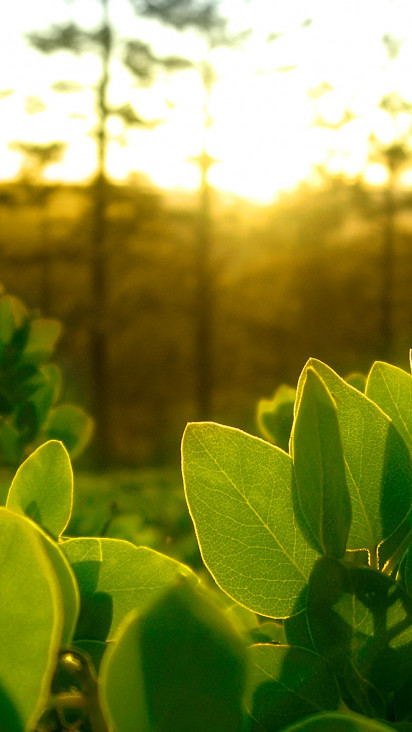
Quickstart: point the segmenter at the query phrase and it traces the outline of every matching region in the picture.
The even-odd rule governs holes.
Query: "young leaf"
[[[284,729],[282,732],[333,732],[363,732],[393,732],[393,726],[385,724],[374,719],[369,719],[361,715],[353,713],[347,713],[333,712],[331,713],[320,713],[305,719]]]
[[[277,618],[285,617],[300,610],[295,604],[307,582],[308,574],[316,556],[306,543],[295,523],[292,500],[293,469],[290,456],[278,448],[239,430],[211,423],[195,423],[187,425],[182,442],[183,474],[187,501],[197,534],[203,560],[219,586],[233,599],[255,612]]]
[[[389,364],[381,362],[375,362],[372,367],[368,376],[365,395],[376,403],[391,419],[412,454],[412,376],[401,369]]]
[[[51,411],[44,429],[48,439],[58,440],[62,441],[69,453],[72,459],[78,456],[84,450],[91,438],[93,431],[93,419],[81,408],[75,405],[68,404],[64,404],[57,407]]]
[[[326,661],[314,652],[305,649],[282,645],[258,644],[249,649],[251,665],[250,678],[251,693],[246,706],[253,721],[250,726],[251,732],[280,730],[298,719],[322,710],[333,710],[338,708],[340,697],[337,684]]]
[[[43,318],[37,318],[30,323],[27,341],[24,348],[21,359],[21,363],[37,363],[46,360],[50,357],[61,332],[61,324],[55,320]]]
[[[296,481],[297,499],[305,522],[309,528],[307,539],[314,535],[315,541],[313,547],[325,554],[340,557],[344,556],[351,522],[351,502],[346,482],[344,461],[335,404],[327,388],[313,369],[308,368],[305,373],[305,379],[291,437],[291,453],[293,461]]]
[[[0,512],[0,667],[0,690],[1,728],[10,732],[34,729],[40,715],[46,705],[60,646],[63,626],[63,611],[61,594],[53,568],[37,531],[27,519],[1,507]]]
[[[61,642],[62,649],[70,646],[76,627],[80,609],[80,595],[76,579],[73,571],[65,555],[57,544],[43,531],[34,522],[33,525],[41,537],[42,544],[55,573],[61,591],[64,615]]]
[[[119,624],[127,613],[134,608],[141,610],[163,592],[181,575],[186,576],[196,583],[196,578],[189,568],[172,559],[146,547],[138,547],[126,541],[106,538],[80,538],[67,540],[62,547],[75,573],[80,590],[81,602],[81,610],[75,640],[111,640]]]
[[[362,393],[365,393],[366,383],[366,378],[364,374],[359,373],[355,372],[350,374],[346,376],[344,380],[351,386],[355,388]]]
[[[242,713],[242,699],[246,675],[246,648],[223,613],[193,589],[181,583],[159,598],[140,615],[132,612],[119,630],[115,643],[108,650],[102,662],[101,681],[103,704],[108,711],[117,732],[125,732],[138,728],[142,732],[182,732],[182,730],[239,732],[241,725]]]
[[[70,520],[73,500],[73,475],[69,457],[65,448],[59,441],[49,441],[37,449],[20,467],[15,476],[10,488],[6,504],[9,509],[23,513],[40,525],[55,538],[59,537],[64,531]]]
[[[12,339],[15,331],[21,328],[28,316],[28,311],[20,300],[16,297],[5,295],[0,298],[0,345],[8,345]]]
[[[296,394],[296,390],[288,386],[283,384],[276,391],[271,400],[263,399],[258,402],[257,413],[257,421],[259,429],[264,439],[275,444],[285,451],[288,450],[289,441],[293,420],[293,408]]]
[[[412,498],[412,468],[408,449],[391,421],[376,404],[348,384],[326,365],[315,359],[309,359],[299,381],[295,410],[299,408],[306,369],[313,368],[326,385],[335,400],[346,468],[346,478],[351,498],[352,508],[352,521],[348,541],[348,549],[369,549],[372,562],[376,555],[376,548],[381,541],[392,534],[402,522],[410,510]]]

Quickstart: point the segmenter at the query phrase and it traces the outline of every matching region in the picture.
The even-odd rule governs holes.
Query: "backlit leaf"
[[[372,367],[368,376],[365,395],[375,402],[392,420],[395,426],[412,453],[412,376],[401,369],[389,364],[381,362],[375,362]]]
[[[102,662],[101,682],[104,707],[108,709],[117,732],[126,732],[138,728],[140,732],[181,732],[185,730],[239,732],[242,716],[242,699],[246,676],[246,648],[225,615],[192,588],[185,585],[178,585],[159,598],[140,615],[133,612],[119,630],[115,643],[108,650]]]
[[[329,392],[322,381],[313,369],[307,368],[304,373],[304,383],[291,437],[291,453],[293,461],[296,481],[297,500],[305,523],[310,530],[306,535],[309,541],[312,535],[315,540],[313,548],[325,554],[340,557],[344,555],[351,522],[351,503],[346,481],[342,447],[335,404]]]
[[[126,541],[107,538],[78,538],[65,541],[62,547],[72,566],[79,586],[81,599],[81,610],[76,635],[77,640],[111,640],[119,624],[127,613],[136,608],[141,610],[169,587],[182,574],[197,582],[195,576],[188,567],[149,548],[136,546]]]
[[[279,730],[298,719],[321,710],[337,710],[340,698],[337,684],[326,661],[314,652],[305,649],[284,645],[258,644],[249,649],[251,664],[250,677],[251,693],[247,705],[249,713],[252,717],[251,732]]]
[[[73,499],[73,476],[69,457],[65,448],[59,441],[49,441],[37,449],[20,467],[15,476],[9,491],[6,505],[11,510],[22,512],[41,526],[54,537],[59,537],[67,526],[71,515]]]
[[[53,568],[37,531],[27,519],[1,507],[0,515],[0,689],[1,729],[10,732],[20,732],[33,729],[47,702],[52,678],[56,666],[63,628],[63,608],[61,594]]]
[[[339,427],[346,467],[346,477],[352,505],[352,520],[348,543],[348,549],[368,549],[373,557],[380,542],[393,533],[402,522],[410,510],[412,497],[412,467],[408,449],[391,421],[376,404],[348,384],[326,365],[315,359],[310,359],[304,369],[313,368],[325,384],[336,402]],[[299,407],[302,392],[302,388],[298,388],[295,410]],[[304,383],[303,374],[299,385]]]
[[[187,501],[194,523],[204,562],[220,587],[235,600],[255,612],[277,618],[285,617],[302,608],[294,606],[305,585],[316,555],[308,546],[295,522],[292,495],[293,470],[290,456],[278,448],[239,430],[211,423],[194,423],[187,426],[183,440],[183,472]]]
[[[257,421],[260,432],[265,439],[275,444],[287,452],[293,420],[293,408],[296,394],[296,390],[288,386],[283,384],[276,391],[272,399],[263,399],[258,402],[257,413]]]
[[[48,439],[59,440],[64,444],[72,459],[79,455],[85,448],[90,440],[93,432],[93,420],[82,408],[75,405],[67,404],[63,404],[52,410],[45,425],[45,429]]]

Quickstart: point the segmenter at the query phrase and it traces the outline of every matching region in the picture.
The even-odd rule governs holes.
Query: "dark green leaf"
[[[83,640],[73,641],[73,648],[76,649],[91,659],[96,675],[98,674],[103,656],[109,644],[101,641]]]
[[[261,644],[250,647],[251,670],[250,675],[251,694],[246,706],[252,718],[251,730],[271,732],[280,729],[300,718],[321,710],[336,710],[340,699],[337,683],[326,662],[317,654],[305,649],[290,646]]]
[[[317,651],[328,660],[338,675],[345,676],[348,672],[346,663],[350,662],[362,678],[369,682],[382,694],[398,689],[412,671],[412,599],[399,584],[381,573],[368,567],[341,563],[331,558],[320,558],[315,565],[309,581],[307,600],[308,619],[311,636]]]
[[[0,298],[0,342],[2,345],[6,345],[10,343],[16,330],[20,329],[28,316],[28,312],[24,305],[18,298],[6,295]]]
[[[242,716],[242,700],[246,677],[246,648],[225,615],[202,594],[183,583],[170,590],[140,615],[132,614],[119,631],[116,642],[107,652],[102,664],[101,680],[103,700],[117,731],[122,732],[137,728],[142,732],[181,732],[185,730],[239,732]]]
[[[393,731],[393,727],[377,721],[354,713],[346,714],[348,713],[333,712],[335,713],[321,713],[303,720],[295,724],[284,729],[283,732],[388,732]]]

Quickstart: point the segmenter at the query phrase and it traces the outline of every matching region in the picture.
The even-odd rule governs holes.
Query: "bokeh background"
[[[58,353],[66,381],[66,397],[83,404],[96,419],[95,439],[82,459],[85,465],[136,467],[179,466],[179,442],[187,420],[212,419],[256,433],[255,412],[257,399],[270,396],[281,383],[293,384],[310,355],[324,360],[342,375],[368,369],[374,359],[387,359],[408,369],[408,350],[412,343],[412,6],[408,0],[289,0],[288,4],[265,0],[41,0],[16,0],[0,8],[0,279],[6,291],[65,325]]]

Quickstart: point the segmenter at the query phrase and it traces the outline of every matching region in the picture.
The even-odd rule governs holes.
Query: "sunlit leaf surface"
[[[299,600],[316,555],[308,546],[295,522],[292,501],[293,470],[290,456],[278,448],[239,430],[210,423],[194,423],[187,426],[183,440],[183,472],[187,499],[205,564],[221,588],[237,601],[255,612],[274,617],[284,617],[301,609],[294,604]]]
[[[21,466],[17,472],[10,488],[6,506],[12,510],[21,511],[41,526],[54,537],[59,537],[63,532],[68,524],[71,515],[73,499],[73,477],[70,459],[66,450],[62,444],[56,441],[49,441],[37,449]]]
[[[133,609],[142,609],[157,596],[163,592],[182,574],[190,578],[194,582],[198,581],[188,567],[149,548],[136,546],[126,541],[107,538],[80,538],[67,540],[62,547],[72,566],[79,585],[81,600],[81,611],[75,639],[99,640],[103,641],[112,639],[113,635],[124,616]]]

